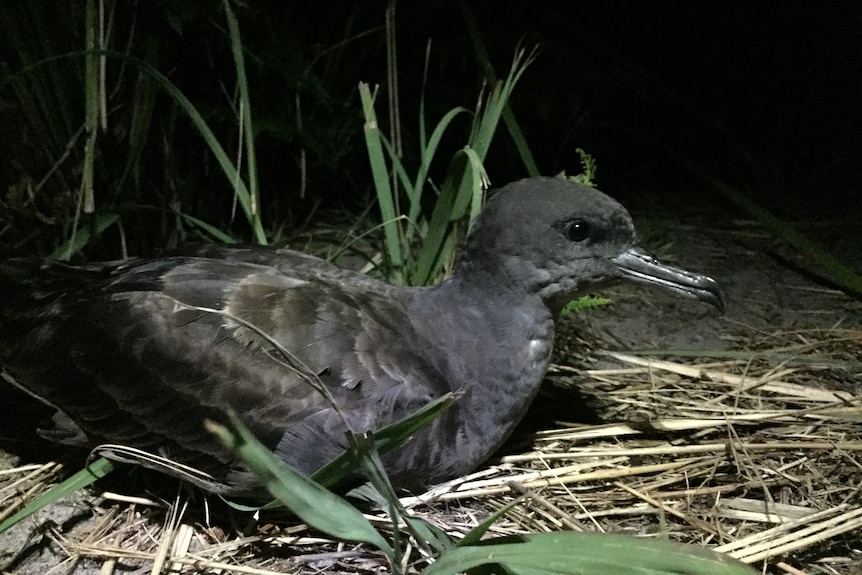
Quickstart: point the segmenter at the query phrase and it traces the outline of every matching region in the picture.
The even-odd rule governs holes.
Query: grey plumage
[[[711,279],[663,266],[634,249],[635,231],[626,209],[599,191],[561,179],[537,178],[509,184],[491,198],[465,244],[462,257],[452,277],[432,288],[398,288],[288,249],[207,247],[175,256],[82,266],[15,260],[0,264],[0,359],[14,382],[61,410],[74,424],[67,435],[90,444],[119,443],[156,453],[211,474],[217,483],[198,482],[209,490],[240,494],[255,489],[254,478],[202,428],[203,418],[224,422],[226,410],[233,409],[260,440],[295,468],[309,474],[346,448],[343,423],[320,393],[288,367],[250,323],[279,342],[321,379],[355,430],[379,429],[451,390],[463,395],[445,414],[384,459],[395,484],[433,483],[470,471],[500,446],[523,416],[538,389],[550,359],[556,314],[569,299],[624,278],[655,283],[720,306],[717,287]]]

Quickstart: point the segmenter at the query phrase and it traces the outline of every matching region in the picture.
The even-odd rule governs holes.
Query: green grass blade
[[[252,231],[256,242],[262,244],[267,244],[266,236],[259,218],[255,218],[252,209],[251,195],[235,166],[201,114],[188,98],[165,76],[148,63],[137,58],[110,51],[102,51],[109,56],[126,60],[133,63],[152,78],[166,92],[176,101],[192,122],[206,143],[227,178],[234,186],[235,192],[245,215],[252,227]]]
[[[108,459],[101,457],[90,463],[84,468],[57,485],[40,495],[29,504],[7,519],[0,524],[0,535],[19,522],[48,505],[91,484],[116,469],[116,464]]]
[[[17,77],[25,75],[35,68],[48,65],[57,60],[86,56],[91,53],[126,61],[135,65],[143,72],[149,76],[170,96],[174,99],[199,132],[226,176],[233,186],[241,207],[252,228],[255,241],[261,244],[267,244],[266,235],[259,217],[255,218],[252,209],[253,204],[251,194],[237,169],[199,111],[185,95],[165,76],[147,62],[138,58],[110,50],[72,52],[46,58],[36,63],[29,65],[0,83],[0,92],[6,84],[14,81]]]
[[[456,107],[445,114],[435,127],[428,141],[421,144],[421,162],[412,187],[414,193],[410,198],[410,204],[408,212],[408,220],[414,223],[418,219],[421,209],[421,197],[430,167],[443,136],[454,119],[462,113],[469,113],[469,109],[462,107]],[[413,236],[408,234],[408,245]]]
[[[857,295],[862,295],[862,276],[856,273],[826,250],[807,237],[797,229],[757,203],[745,192],[710,174],[690,162],[682,153],[663,147],[665,152],[677,161],[678,165],[683,166],[763,224],[774,234],[788,243],[800,252],[806,258],[822,267],[833,281],[843,288]]]
[[[359,462],[361,469],[379,496],[384,499],[380,503],[385,507],[391,520],[393,533],[392,539],[395,552],[395,564],[401,564],[401,526],[402,520],[413,533],[415,541],[429,556],[453,546],[454,542],[445,533],[434,529],[428,522],[416,517],[411,517],[403,507],[385,472],[374,433],[368,432],[360,435],[349,433],[350,451]]]
[[[467,162],[463,153],[459,152],[452,160],[439,194],[423,241],[422,248],[415,267],[411,274],[410,285],[426,285],[431,282],[435,272],[439,267],[439,262],[444,259],[441,253],[447,237],[450,222],[453,216],[453,209],[456,202],[456,196],[463,180]]]
[[[428,73],[430,63],[431,45],[431,39],[429,38],[426,43],[426,47],[420,95],[418,115],[419,123],[419,135],[420,157],[425,157],[426,135],[425,98],[427,85]]]
[[[444,531],[425,520],[419,517],[405,515],[401,516],[409,526],[416,538],[427,545],[438,553],[442,552],[453,547],[455,543],[451,537]]]
[[[480,30],[475,21],[467,3],[461,3],[461,7],[474,52],[483,70],[487,83],[492,86],[497,85],[498,79],[494,71],[483,40]],[[531,177],[538,177],[540,173],[533,155],[528,145],[518,122],[507,101],[504,105],[502,111],[502,118],[513,140],[528,174]]]
[[[386,253],[392,266],[391,281],[398,284],[404,284],[403,267],[404,269],[405,256],[402,252],[400,237],[401,237],[393,194],[389,180],[386,162],[383,152],[383,145],[374,107],[374,99],[367,83],[360,83],[359,88],[365,121],[364,133],[367,151],[377,194],[384,230]]]
[[[380,137],[380,141],[386,152],[399,179],[411,201],[415,194],[413,183],[410,178],[394,147],[385,136],[381,132]]]
[[[112,186],[113,201],[117,201],[133,175],[140,170],[142,154],[147,144],[147,140],[152,122],[158,90],[156,85],[149,81],[138,81],[136,85],[133,98],[134,104],[133,118],[129,134],[129,149],[121,177]],[[154,38],[149,38],[144,51],[147,62],[158,62],[159,46]]]
[[[456,400],[456,396],[450,393],[428,404],[407,417],[401,420],[383,428],[374,434],[374,449],[379,453],[384,454],[399,446],[417,431],[425,426],[438,416]],[[355,453],[345,452],[320,469],[312,475],[311,479],[324,487],[331,487],[344,479],[358,467]],[[242,511],[252,511],[280,506],[280,503],[261,506],[249,506],[226,500],[228,505]]]
[[[634,538],[629,536],[594,533],[561,532],[557,533],[540,533],[487,540],[481,544],[455,548],[446,552],[434,563],[424,571],[422,575],[454,575],[484,565],[499,564],[511,572],[533,575],[577,575],[594,574],[641,575],[754,575],[754,571],[739,561],[698,546],[682,544],[666,540]]]
[[[292,469],[254,438],[251,433],[236,417],[232,417],[232,430],[213,422],[207,422],[208,429],[215,434],[222,443],[242,457],[252,470],[263,482],[272,495],[282,502],[303,521],[312,527],[339,539],[364,542],[374,545],[392,558],[393,550],[389,544],[362,514],[347,502],[324,487]]]
[[[539,177],[541,173],[524,134],[508,102],[504,106],[502,113],[502,119],[513,141],[527,173],[528,177]]]
[[[281,501],[273,500],[265,504],[259,505],[255,504],[249,505],[228,499],[221,495],[221,500],[227,505],[233,509],[245,513],[255,513],[262,510],[266,510],[284,508],[285,506]]]
[[[495,511],[480,523],[471,529],[462,539],[457,542],[458,547],[473,545],[477,544],[493,524],[511,510],[511,509],[524,502],[526,498],[525,496],[520,496],[515,499],[507,503]]]
[[[449,393],[431,402],[407,417],[379,430],[374,434],[375,448],[379,453],[384,454],[399,446],[417,431],[427,425],[434,419],[440,416],[457,398],[454,394]],[[313,480],[325,486],[333,486],[345,478],[356,469],[357,465],[354,455],[348,452],[341,455],[325,465],[312,475]]]
[[[9,47],[10,56],[14,55],[22,65],[22,70],[10,76],[4,69],[5,82],[0,83],[0,92],[5,92],[5,87],[11,85],[23,119],[32,130],[31,136],[34,140],[41,141],[46,149],[61,150],[73,139],[80,123],[78,105],[73,102],[72,94],[81,86],[81,78],[67,66],[58,65],[56,61],[46,61],[45,55],[53,54],[57,49],[58,36],[56,30],[47,25],[49,21],[44,15],[44,7],[33,3],[14,3],[7,2],[0,4],[0,30]]]
[[[228,0],[223,0],[223,5],[227,21],[232,53],[233,54],[240,100],[240,119],[244,137],[243,138],[247,168],[250,206],[249,211],[251,215],[253,229],[262,228],[260,208],[258,180],[254,132],[251,109],[251,102],[245,66],[241,37],[238,22]],[[262,242],[258,237],[260,243],[266,243],[265,238]]]
[[[466,173],[469,177],[462,180],[453,211],[453,215],[458,219],[468,216],[471,227],[478,215],[484,202],[485,190],[488,184],[488,177],[481,158],[473,149],[467,147],[462,150],[469,163],[469,168]]]
[[[411,285],[426,285],[436,279],[450,255],[454,242],[450,232],[452,222],[460,220],[467,214],[467,205],[471,206],[471,217],[478,213],[484,192],[483,183],[486,179],[484,169],[476,152],[469,147],[459,151],[452,160],[429,223],[418,260],[410,280]]]
[[[476,215],[481,204],[483,184],[485,180],[483,164],[499,122],[502,111],[515,86],[526,68],[532,62],[533,54],[528,54],[522,49],[517,52],[508,76],[504,82],[497,84],[474,120],[469,146],[458,152],[451,162],[423,241],[422,250],[410,278],[411,285],[425,285],[433,281],[439,274],[444,262],[448,260],[454,242],[449,236],[451,223],[463,217],[467,204],[471,204],[471,217]]]
[[[441,139],[452,122],[458,115],[465,113],[469,114],[470,110],[464,107],[459,106],[452,109],[445,114],[437,124],[427,142],[423,142],[421,153],[422,151],[421,163],[415,179],[414,188],[421,189],[426,179],[429,168],[439,146]]]
[[[503,111],[517,82],[534,58],[534,51],[528,54],[524,49],[519,49],[516,54],[509,73],[505,81],[496,83],[493,90],[486,103],[484,110],[475,127],[474,136],[471,140],[471,146],[483,161],[486,156]]]
[[[239,242],[236,239],[212,225],[198,218],[183,213],[179,213],[179,216],[189,223],[200,228],[217,240],[226,244],[234,244]]]
[[[422,197],[429,169],[444,134],[455,118],[467,110],[459,107],[451,110],[440,120],[426,143],[424,95],[420,101],[420,164],[412,184],[407,181],[407,175],[397,153],[380,133],[374,109],[373,97],[367,84],[361,82],[359,88],[366,122],[365,129],[366,144],[384,226],[385,250],[395,270],[389,278],[397,283],[406,282],[411,285],[426,285],[439,279],[446,263],[450,261],[455,240],[452,234],[453,223],[461,219],[469,208],[471,223],[480,209],[484,196],[486,176],[482,166],[508,98],[533,56],[519,48],[506,81],[497,83],[491,95],[483,101],[473,121],[469,144],[453,156],[429,220],[422,217]],[[399,220],[398,198],[393,195],[384,149],[386,150],[393,167],[408,196],[407,229]],[[417,231],[422,235],[419,255],[414,258],[411,251]]]
[[[400,565],[403,553],[401,541],[401,527],[399,519],[404,510],[385,471],[379,452],[376,448],[373,431],[360,434],[348,433],[348,439],[350,446],[350,450],[358,461],[363,473],[369,480],[371,484],[385,500],[385,507],[390,519],[392,531],[393,564]]]

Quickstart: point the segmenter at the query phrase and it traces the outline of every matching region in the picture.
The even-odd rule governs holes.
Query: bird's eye
[[[565,224],[564,231],[565,235],[568,240],[576,242],[580,242],[585,240],[590,237],[591,229],[590,225],[586,221],[580,220],[574,220]]]

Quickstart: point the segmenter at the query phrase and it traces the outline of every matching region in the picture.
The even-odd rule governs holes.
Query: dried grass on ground
[[[559,385],[568,383],[601,400],[601,417],[604,425],[567,425],[537,434],[530,452],[508,456],[476,473],[404,501],[404,505],[450,534],[464,533],[498,507],[525,493],[529,498],[494,526],[491,535],[572,529],[662,536],[713,548],[774,572],[851,575],[862,565],[862,409],[859,396],[862,377],[862,331],[838,328],[761,334],[736,346],[749,351],[721,354],[721,358],[657,358],[605,352],[619,368],[583,371],[557,365],[549,374]],[[208,527],[200,512],[188,513],[188,503],[127,500],[104,494],[92,508],[93,518],[65,531],[51,524],[30,527],[59,546],[67,560],[53,573],[61,573],[81,558],[98,562],[102,573],[110,573],[119,563],[145,566],[143,573],[369,573],[386,571],[384,558],[361,546],[329,540],[277,513],[252,526],[238,526],[244,537],[224,525]],[[55,464],[20,467],[0,474],[0,519],[56,481],[59,470]],[[425,560],[414,546],[406,558],[420,568]]]

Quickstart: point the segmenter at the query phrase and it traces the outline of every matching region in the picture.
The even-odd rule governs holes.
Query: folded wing
[[[295,252],[257,249],[222,251],[214,247],[195,254],[99,266],[72,267],[54,263],[35,268],[30,264],[4,262],[2,286],[4,301],[0,322],[4,365],[17,384],[60,409],[77,428],[67,435],[85,436],[89,444],[117,443],[141,449],[202,470],[239,491],[248,478],[240,465],[201,426],[204,418],[225,422],[228,409],[236,412],[257,437],[297,469],[309,473],[345,449],[347,425],[357,431],[378,428],[402,417],[449,390],[447,384],[416,350],[422,346],[402,344],[416,334],[403,334],[408,293]],[[310,379],[323,385],[338,409],[316,388]]]

